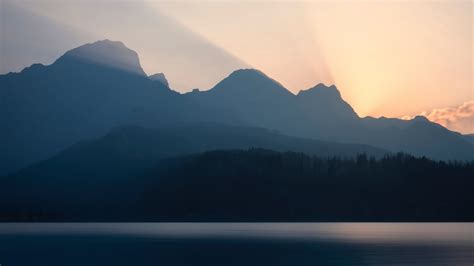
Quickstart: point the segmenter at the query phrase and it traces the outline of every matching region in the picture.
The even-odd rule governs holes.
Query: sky
[[[139,54],[142,66],[148,74],[164,72],[174,90],[185,92],[196,88],[209,89],[234,70],[241,68],[257,68],[281,83],[294,93],[320,83],[335,84],[345,100],[351,104],[360,116],[409,118],[420,114],[451,129],[465,133],[474,133],[474,87],[473,21],[474,5],[471,0],[355,1],[188,1],[74,0],[53,1],[49,0],[0,0],[0,73],[19,70],[35,62],[49,64],[66,51],[82,44],[105,38],[121,41]]]

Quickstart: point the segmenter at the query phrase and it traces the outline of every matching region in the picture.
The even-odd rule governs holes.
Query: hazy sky
[[[443,1],[311,1],[300,2],[248,1],[176,1],[164,2],[146,1],[43,1],[16,1],[0,0],[0,46],[0,72],[16,71],[34,62],[50,63],[67,50],[82,43],[107,38],[121,41],[138,52],[146,73],[165,72],[172,87],[179,91],[188,91],[195,87],[208,89],[236,68],[251,67],[260,69],[295,93],[319,83],[336,84],[343,96],[360,115],[399,117],[418,114],[430,114],[430,119],[443,123],[436,110],[444,110],[443,117],[460,114],[456,110],[468,110],[474,97],[473,48],[473,20],[474,4],[470,1],[447,0]],[[463,132],[474,132],[474,111],[462,117],[462,124],[444,124]]]

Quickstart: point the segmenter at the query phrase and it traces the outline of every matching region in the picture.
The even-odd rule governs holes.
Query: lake
[[[293,266],[306,265],[447,265],[461,265],[472,266],[474,262],[474,223],[469,223],[36,223],[0,223],[0,266],[35,265],[129,265],[133,266],[148,265],[247,265],[289,265]]]

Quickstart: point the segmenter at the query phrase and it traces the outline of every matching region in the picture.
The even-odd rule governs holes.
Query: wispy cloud
[[[463,133],[474,133],[474,100],[468,101],[458,106],[434,109],[430,111],[425,111],[416,115],[421,115],[427,117],[431,121],[438,123],[452,130],[457,131]],[[403,119],[410,119],[414,117],[414,116],[407,115],[401,118]]]

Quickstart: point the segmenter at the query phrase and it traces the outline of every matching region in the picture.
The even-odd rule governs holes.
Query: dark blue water
[[[204,223],[95,223],[89,224],[73,223],[63,224],[0,224],[0,266],[21,265],[128,265],[134,266],[147,265],[291,265],[437,265],[461,265],[472,266],[474,262],[474,224],[438,223],[392,223]]]

